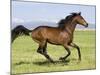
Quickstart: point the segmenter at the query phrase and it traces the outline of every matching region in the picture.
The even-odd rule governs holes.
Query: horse
[[[43,55],[43,57],[44,55],[47,60],[48,58],[48,61],[53,62],[55,61],[48,55],[47,50],[47,43],[53,44],[56,45],[60,45],[64,47],[67,52],[67,53],[64,57],[60,57],[59,60],[65,61],[65,60],[69,55],[70,57],[71,52],[69,47],[72,47],[77,49],[78,53],[78,60],[81,61],[81,56],[80,47],[73,42],[74,34],[75,29],[77,24],[80,25],[87,27],[88,27],[88,24],[85,20],[81,15],[81,12],[77,13],[74,12],[72,13],[64,18],[65,19],[61,19],[58,23],[58,26],[56,27],[52,27],[45,25],[47,26],[39,26],[36,28],[32,30],[31,36],[33,40],[39,44],[39,46],[37,50],[37,52]],[[26,32],[29,33],[29,31]],[[27,28],[26,30],[28,30]]]

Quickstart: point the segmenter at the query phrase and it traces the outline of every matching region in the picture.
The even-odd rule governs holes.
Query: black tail
[[[18,25],[18,26],[14,28],[11,32],[11,37],[12,43],[18,36],[22,35],[26,35],[29,36],[30,34],[29,33],[33,31],[28,29],[22,25]]]

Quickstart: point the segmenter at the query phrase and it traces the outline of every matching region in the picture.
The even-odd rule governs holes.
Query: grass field
[[[71,55],[67,58],[65,62],[59,61],[59,57],[66,55],[67,52],[65,50],[62,46],[59,46],[48,44],[48,54],[53,58],[56,63],[55,64],[48,62],[49,61],[45,59],[45,57],[37,53],[38,44],[34,42],[31,38],[32,37],[26,36],[22,36],[16,39],[12,45],[12,55],[11,59],[12,61],[11,66],[12,64],[11,68],[11,72],[12,74],[25,73],[29,73],[46,72],[63,71],[76,70],[93,69],[95,69],[96,65],[95,52],[96,51],[95,48],[95,31],[91,31],[91,30],[89,31],[76,31],[74,35],[74,42],[78,45],[80,46],[82,56],[82,60],[79,64],[78,61],[78,57],[77,50],[72,48],[71,49]]]

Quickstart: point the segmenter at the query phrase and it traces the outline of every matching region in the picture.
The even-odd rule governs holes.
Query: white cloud
[[[56,23],[60,20],[56,19],[35,19],[31,20],[27,20],[27,22],[32,22],[30,21],[39,22],[52,22]]]
[[[33,22],[31,21],[35,22],[39,22],[37,21],[42,22],[55,22],[56,23],[60,20],[56,19],[29,19],[25,20],[20,18],[14,18],[16,17],[12,18],[12,23],[16,23],[21,24],[28,22]]]

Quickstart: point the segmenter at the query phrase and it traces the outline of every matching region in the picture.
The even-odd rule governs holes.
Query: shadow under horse
[[[40,26],[34,29],[35,30],[30,30],[22,26],[22,29],[24,29],[22,32],[23,34],[28,35],[29,35],[29,32],[33,32],[31,34],[32,39],[38,43],[39,45],[38,50],[37,48],[37,52],[45,56],[50,62],[54,62],[52,58],[48,55],[47,50],[47,43],[53,44],[56,45],[62,45],[68,53],[63,57],[60,57],[59,60],[65,60],[71,53],[70,49],[69,48],[70,46],[77,49],[79,58],[80,61],[81,59],[81,54],[79,46],[74,43],[73,42],[73,37],[75,29],[77,24],[82,25],[86,27],[88,27],[88,24],[85,20],[81,15],[81,12],[77,13],[72,13],[64,18],[65,19],[61,19],[58,23],[58,26],[56,27],[44,26]],[[19,31],[21,31],[20,29],[18,32],[20,33]],[[13,41],[15,39],[14,37]],[[13,34],[12,35],[13,37]]]

